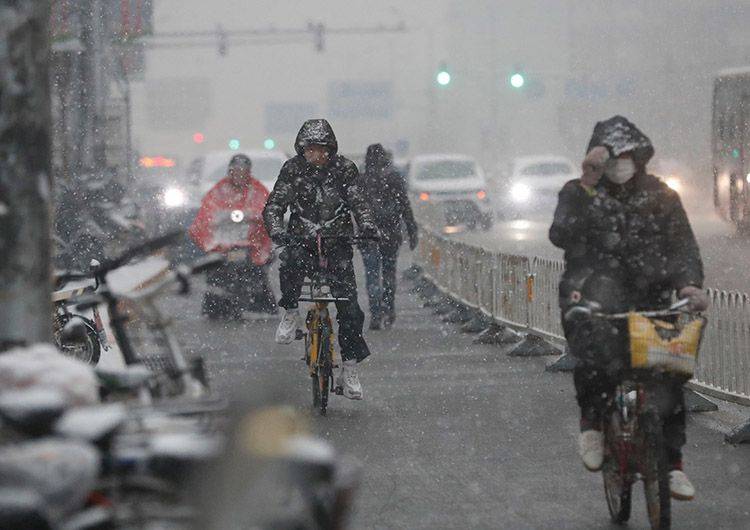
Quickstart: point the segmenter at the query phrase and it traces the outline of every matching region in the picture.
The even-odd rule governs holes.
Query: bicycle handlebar
[[[222,255],[217,253],[212,253],[192,263],[189,270],[191,275],[196,275],[216,268],[222,265],[226,262],[226,258]]]
[[[147,255],[176,242],[179,238],[183,237],[185,232],[182,230],[177,230],[150,240],[130,248],[123,252],[120,256],[106,260],[97,267],[94,274],[98,276],[102,276],[111,271],[121,267],[136,257]]]
[[[338,235],[335,234],[331,235],[322,234],[312,235],[298,235],[286,234],[284,237],[290,241],[276,245],[279,247],[283,247],[297,242],[314,241],[319,237],[323,240],[329,239],[338,240],[345,240],[351,242],[369,241],[373,242],[377,242],[381,241],[381,237],[377,236]]]
[[[594,302],[587,305],[576,305],[564,313],[564,320],[574,320],[578,318],[586,318],[590,317],[611,320],[623,319],[627,318],[630,314],[635,313],[649,318],[671,316],[683,313],[697,313],[686,308],[691,301],[686,298],[677,301],[668,308],[660,310],[652,310],[617,313],[606,313],[595,310],[600,309],[600,305]]]

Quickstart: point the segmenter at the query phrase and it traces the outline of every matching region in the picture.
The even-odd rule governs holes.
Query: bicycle
[[[377,238],[342,235],[322,235],[318,229],[314,237],[318,255],[318,267],[302,286],[304,293],[297,299],[301,302],[309,302],[313,304],[307,313],[305,321],[305,330],[297,330],[296,340],[304,340],[305,353],[304,358],[311,378],[312,392],[312,404],[314,409],[319,409],[321,415],[326,415],[330,393],[343,396],[343,387],[335,382],[334,369],[339,367],[339,355],[335,347],[333,324],[328,306],[332,302],[348,302],[350,298],[336,297],[332,294],[331,285],[337,281],[328,271],[328,262],[324,252],[323,240],[328,239],[344,240],[350,243],[362,241],[373,241]],[[291,237],[296,241],[310,241],[310,237]]]
[[[705,317],[682,310],[689,301],[683,299],[665,310],[612,314],[597,313],[588,308],[578,306],[567,313],[566,318],[575,313],[610,320],[627,320],[630,345],[630,367],[608,402],[603,422],[604,444],[604,458],[602,469],[605,496],[612,521],[619,524],[626,522],[630,518],[632,485],[639,479],[643,481],[649,522],[652,529],[669,529],[671,524],[671,497],[669,481],[670,470],[663,430],[663,418],[676,406],[665,383],[670,378],[692,376],[706,321]],[[665,317],[675,322],[664,321]]]
[[[171,319],[163,314],[156,304],[158,297],[178,285],[178,294],[188,294],[190,285],[189,277],[224,264],[224,257],[212,254],[190,266],[180,266],[138,291],[122,294],[113,292],[108,283],[107,274],[121,267],[137,257],[146,256],[170,244],[182,236],[182,232],[175,232],[149,241],[129,249],[117,258],[103,261],[88,274],[68,273],[66,279],[95,279],[97,286],[96,292],[85,294],[78,299],[76,307],[80,310],[92,309],[100,305],[105,305],[108,311],[113,334],[127,367],[144,366],[150,370],[152,376],[146,381],[150,386],[150,393],[156,397],[178,396],[203,397],[208,393],[208,382],[202,358],[198,357],[188,362],[171,327]],[[105,378],[109,378],[112,386],[144,384],[143,377],[112,372],[100,374]],[[138,354],[133,344],[139,341]]]

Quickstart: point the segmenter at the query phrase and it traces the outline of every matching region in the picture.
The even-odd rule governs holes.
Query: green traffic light
[[[450,73],[444,70],[442,70],[437,73],[436,78],[437,83],[442,86],[447,86],[451,81],[451,77]]]
[[[238,150],[240,147],[240,141],[237,139],[231,139],[228,144],[229,148],[232,150]]]
[[[734,148],[731,153],[731,156],[736,159],[738,159],[740,156],[740,151],[738,148]]]
[[[267,138],[264,142],[264,148],[268,150],[271,150],[275,148],[275,141],[271,138]]]
[[[510,83],[513,88],[519,89],[523,87],[525,83],[525,79],[523,75],[520,73],[514,73],[510,78]]]

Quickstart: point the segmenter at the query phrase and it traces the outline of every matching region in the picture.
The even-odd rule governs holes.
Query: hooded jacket
[[[381,144],[373,144],[368,147],[365,159],[365,173],[363,179],[364,194],[373,214],[382,238],[380,246],[399,246],[401,242],[401,223],[403,219],[410,237],[416,237],[417,227],[408,197],[404,180],[391,164],[388,154]]]
[[[298,133],[295,143],[296,155],[285,163],[263,211],[264,223],[272,239],[285,233],[300,236],[314,236],[319,229],[323,235],[354,235],[352,214],[362,232],[377,233],[377,228],[360,186],[359,174],[355,163],[337,154],[338,146],[334,132],[327,120],[313,119],[305,122]],[[329,153],[329,161],[324,167],[317,167],[303,157],[304,147],[311,144],[327,146]],[[325,244],[328,251],[337,248],[351,259],[351,244],[330,240]],[[291,212],[288,228],[284,226],[284,215],[288,208]]]
[[[218,243],[231,244],[232,242],[223,239],[236,239],[236,243],[248,243],[250,250],[250,256],[253,263],[260,266],[266,264],[271,256],[271,241],[262,222],[261,214],[269,193],[260,181],[251,178],[239,188],[233,185],[230,178],[226,177],[217,183],[202,199],[200,209],[189,230],[190,237],[203,251],[211,251]],[[231,212],[239,209],[244,215],[244,223],[233,223],[230,218]]]
[[[567,305],[571,290],[586,291],[586,281],[593,277],[606,277],[622,287],[623,297],[612,310],[657,308],[668,305],[672,292],[689,285],[702,286],[704,277],[702,262],[698,246],[678,194],[658,178],[646,172],[646,163],[655,154],[650,140],[625,118],[618,116],[596,125],[587,152],[597,146],[605,146],[614,157],[632,151],[636,165],[635,176],[623,185],[616,185],[603,176],[592,193],[587,193],[577,179],[568,182],[561,190],[549,236],[552,243],[565,251],[566,267],[560,287],[561,306]]]

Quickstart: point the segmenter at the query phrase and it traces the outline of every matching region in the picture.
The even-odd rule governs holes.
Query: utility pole
[[[50,163],[50,110],[48,64],[50,51],[48,31],[50,8],[49,0],[17,0],[0,7],[0,129],[0,352],[15,346],[51,341],[50,260],[50,239],[49,235],[51,182]]]

